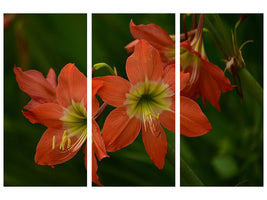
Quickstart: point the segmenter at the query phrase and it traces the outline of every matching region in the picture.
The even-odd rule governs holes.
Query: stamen
[[[147,121],[150,116],[151,116],[157,119],[158,121],[159,117],[159,113],[156,115],[154,115],[150,112],[148,112],[145,118],[145,123]]]
[[[70,148],[71,144],[71,140],[72,139],[68,138],[68,143],[67,148]]]
[[[152,133],[153,134],[157,137],[160,133],[161,132],[157,131],[157,128],[155,122],[153,122],[153,118],[155,118],[157,121],[159,118],[159,113],[156,115],[155,115],[150,112],[148,112],[145,118],[144,123],[144,128],[146,132],[148,127]]]
[[[65,144],[67,141],[68,140],[67,131],[65,130],[63,134],[62,139],[60,146],[60,150],[65,150]]]
[[[83,143],[84,143],[87,138],[87,128],[85,128],[82,132],[79,138],[71,145],[70,149],[73,151],[74,151],[78,150]]]
[[[55,147],[55,136],[53,136],[52,144],[52,148],[54,151]]]

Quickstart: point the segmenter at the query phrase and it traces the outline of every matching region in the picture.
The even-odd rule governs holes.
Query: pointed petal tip
[[[129,80],[132,84],[136,84],[136,83],[145,81],[146,77],[149,80],[156,81],[163,76],[163,66],[159,52],[150,44],[145,40],[141,39],[136,45],[133,54],[129,56],[126,62],[126,72]]]
[[[149,128],[146,129],[143,123],[142,126],[142,136],[144,145],[147,153],[153,162],[159,169],[163,169],[163,168],[165,164],[165,159],[167,152],[167,140],[166,135],[163,129],[159,123],[160,122],[156,122],[159,124],[156,127],[156,128],[160,133],[157,138],[153,133],[153,131]]]
[[[211,124],[210,123],[208,119],[202,111],[200,107],[196,102],[189,98],[182,96],[180,98],[180,134],[189,137],[196,137],[201,136],[207,133],[212,130]]]
[[[87,95],[87,79],[85,75],[72,63],[68,63],[68,64],[64,66],[60,73],[58,77],[58,85],[56,90],[56,94],[57,98],[59,104],[65,106],[63,107],[67,107],[70,106],[73,99],[76,102],[81,102],[85,95]]]
[[[134,26],[136,26],[133,21],[133,19],[131,19],[130,22],[129,26],[130,24],[130,28]]]

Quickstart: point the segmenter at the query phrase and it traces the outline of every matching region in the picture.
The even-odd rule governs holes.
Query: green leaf
[[[181,186],[204,186],[204,185],[197,175],[194,172],[186,162],[181,158],[180,159],[180,172],[181,182]]]

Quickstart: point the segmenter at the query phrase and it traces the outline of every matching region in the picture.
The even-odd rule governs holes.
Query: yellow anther
[[[147,121],[150,116],[156,118],[158,121],[159,117],[159,113],[156,115],[154,115],[150,112],[148,112],[145,118],[145,123]]]
[[[52,144],[52,148],[54,151],[55,147],[55,136],[53,136]]]
[[[146,115],[145,119],[145,123],[150,115],[150,112]]]

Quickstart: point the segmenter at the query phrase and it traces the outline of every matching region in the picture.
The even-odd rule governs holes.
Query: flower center
[[[65,129],[64,133],[63,134],[59,149],[64,151],[66,149],[73,148],[77,147],[78,148],[83,144],[87,137],[87,111],[83,104],[83,102],[81,103],[77,103],[73,101],[72,100],[72,105],[65,109],[64,114],[64,115],[61,119],[62,122],[63,120],[63,129]],[[53,138],[52,150],[53,149],[55,148],[55,138]]]
[[[170,110],[171,102],[171,98],[174,94],[170,89],[168,84],[164,84],[162,80],[156,81],[149,81],[147,78],[144,82],[137,83],[137,84],[132,86],[129,93],[126,94],[126,99],[125,104],[127,108],[127,114],[131,117],[135,116],[145,122],[146,121],[151,119],[152,118],[158,119],[159,118],[159,114],[164,110]]]
[[[61,119],[64,123],[63,128],[67,130],[69,135],[69,136],[73,136],[79,134],[86,128],[87,128],[87,111],[83,104],[84,103],[77,103],[73,101],[72,100],[72,105],[68,107],[65,111],[64,115]]]

